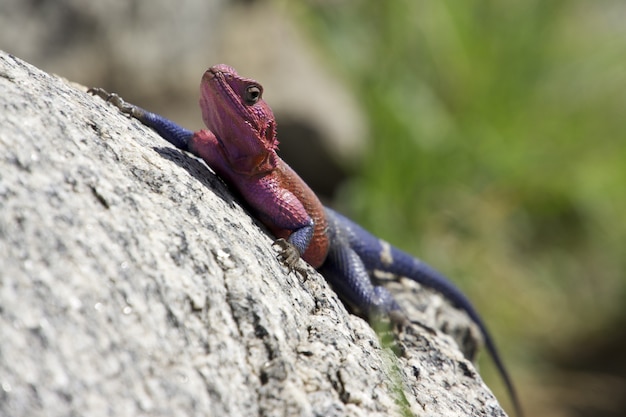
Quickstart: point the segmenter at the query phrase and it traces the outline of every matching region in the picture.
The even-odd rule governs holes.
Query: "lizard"
[[[436,270],[420,260],[376,237],[346,217],[323,205],[307,184],[277,154],[278,142],[276,121],[271,108],[263,98],[263,86],[255,80],[242,77],[230,65],[218,64],[206,70],[201,81],[199,102],[206,129],[191,131],[162,116],[126,102],[118,95],[99,88],[92,88],[87,91],[100,97],[152,129],[177,148],[201,158],[221,178],[238,192],[254,215],[277,238],[276,242],[280,249],[278,259],[290,269],[305,273],[303,267],[298,266],[300,258],[319,271],[343,300],[354,312],[372,320],[378,317],[384,317],[399,325],[405,325],[407,320],[400,307],[390,292],[382,286],[373,284],[372,275],[378,271],[409,278],[442,294],[456,307],[466,312],[479,329],[485,344],[507,388],[517,415],[522,416],[521,406],[512,381],[501,359],[493,339],[484,322],[467,297],[450,281]]]

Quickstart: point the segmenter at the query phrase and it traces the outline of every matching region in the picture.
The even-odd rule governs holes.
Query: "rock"
[[[496,400],[449,336],[418,326],[410,327],[396,341],[402,356],[395,357],[366,322],[348,312],[320,275],[311,270],[307,280],[279,265],[270,237],[204,163],[173,148],[157,135],[103,101],[86,93],[87,89],[42,72],[12,56],[0,52],[0,375],[0,415],[13,416],[195,416],[321,416],[456,415],[504,416]],[[439,303],[440,314],[460,315],[445,303]],[[456,327],[471,328],[463,314]],[[427,313],[422,317],[426,326],[436,327]],[[428,303],[440,296],[421,292]]]

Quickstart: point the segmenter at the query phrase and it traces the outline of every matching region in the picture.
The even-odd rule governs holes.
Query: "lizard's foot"
[[[307,275],[307,271],[305,267],[298,265],[300,258],[300,254],[295,245],[282,238],[275,240],[275,244],[281,248],[281,252],[277,256],[278,260],[284,265],[291,271],[296,271],[303,275],[306,279]]]
[[[431,327],[420,321],[416,320],[410,320],[407,316],[401,309],[395,309],[388,312],[387,316],[391,323],[400,334],[406,331],[412,326],[417,326],[428,332],[429,334],[433,335],[437,335],[437,330]]]
[[[409,326],[411,322],[403,311],[398,309],[394,309],[388,313],[388,317],[391,322],[399,331],[403,331],[407,327]]]
[[[104,88],[95,87],[91,88],[86,91],[91,94],[95,95],[101,98],[107,102],[112,104],[118,108],[121,112],[129,115],[136,118],[139,118],[139,110],[136,106],[126,102],[116,93],[110,93],[103,89]]]

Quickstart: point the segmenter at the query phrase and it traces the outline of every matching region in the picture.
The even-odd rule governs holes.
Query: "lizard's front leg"
[[[324,211],[308,210],[300,197],[302,193],[285,180],[283,169],[277,169],[259,177],[251,177],[246,181],[239,181],[239,190],[254,212],[255,216],[268,227],[274,236],[278,238],[275,243],[280,249],[278,259],[291,270],[296,270],[303,272],[305,268],[297,268],[300,257],[315,268],[320,266],[325,259],[328,246],[327,237],[325,233],[326,225],[325,217],[318,214]]]
[[[90,88],[87,92],[99,97],[115,106],[122,112],[138,120],[143,124],[155,130],[158,134],[178,148],[185,151],[189,150],[189,143],[194,134],[193,132],[182,127],[170,120],[164,117],[146,110],[138,106],[126,102],[117,93],[109,93],[105,90],[101,88]]]
[[[306,269],[298,266],[298,262],[308,247],[314,234],[314,221],[311,219],[309,224],[294,231],[288,238],[289,239],[279,238],[274,242],[282,249],[278,256],[279,261],[280,261],[291,270],[295,270],[306,276]]]
[[[279,261],[291,271],[296,271],[306,277],[307,273],[306,268],[298,265],[299,259],[301,258],[301,254],[295,245],[294,245],[286,239],[282,238],[278,238],[274,243],[281,249],[277,257]]]

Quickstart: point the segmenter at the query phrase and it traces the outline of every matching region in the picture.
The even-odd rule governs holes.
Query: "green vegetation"
[[[310,3],[295,12],[330,63],[352,88],[370,122],[371,141],[359,171],[335,203],[369,229],[444,271],[476,302],[522,384],[522,396],[536,396],[541,382],[542,389],[561,384],[568,375],[551,364],[555,353],[585,348],[574,340],[603,327],[622,334],[624,329],[610,326],[626,317],[626,220],[626,33],[623,18],[626,8],[619,0],[602,2],[525,0],[499,1],[348,0]],[[484,365],[488,380],[500,398],[506,398],[491,375],[491,365]],[[596,331],[594,339],[606,336]]]

